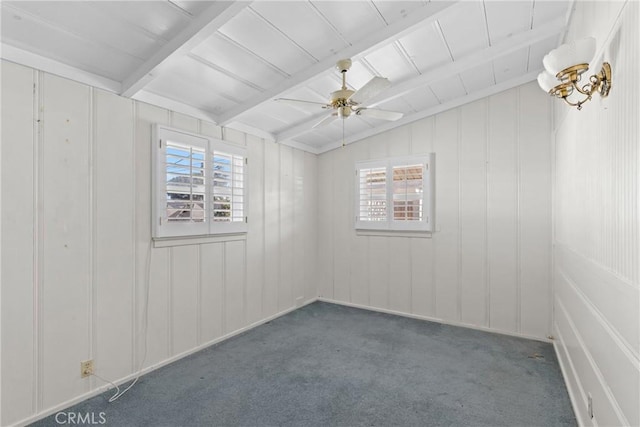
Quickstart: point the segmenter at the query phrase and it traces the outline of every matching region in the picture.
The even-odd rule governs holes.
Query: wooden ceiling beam
[[[399,97],[417,88],[429,85],[445,77],[455,75],[465,70],[473,68],[501,57],[561,33],[566,27],[564,19],[558,19],[542,26],[516,34],[488,48],[475,52],[460,59],[437,68],[419,76],[408,79],[387,89],[370,100],[366,103],[367,107],[376,105]],[[276,139],[280,142],[285,141],[312,130],[312,126],[323,116],[328,114],[326,110],[307,120],[277,134]]]
[[[131,97],[144,88],[155,76],[155,72],[162,64],[175,57],[189,53],[194,47],[213,34],[226,23],[250,5],[250,1],[231,1],[227,2],[216,2],[194,18],[191,23],[172,39],[155,52],[151,57],[126,78],[122,82],[121,96]]]
[[[381,30],[370,34],[357,42],[310,66],[262,93],[250,99],[220,116],[219,123],[223,125],[233,121],[240,115],[263,103],[271,100],[284,92],[294,90],[306,84],[309,80],[334,67],[337,60],[345,58],[357,59],[364,56],[380,46],[400,38],[413,31],[418,27],[437,20],[443,13],[457,7],[461,7],[461,2],[431,2],[414,11],[406,17],[391,24]]]

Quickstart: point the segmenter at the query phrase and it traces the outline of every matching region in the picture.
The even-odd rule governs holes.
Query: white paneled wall
[[[640,285],[639,281],[640,245],[639,203],[640,149],[640,91],[636,80],[640,67],[640,4],[634,1],[624,2],[576,2],[567,40],[596,36],[603,60],[610,62],[613,70],[612,92],[605,100],[597,96],[580,111],[556,103],[555,144],[556,170],[554,183],[555,229],[554,284],[555,319],[553,329],[557,338],[556,347],[579,422],[583,425],[640,425]],[[593,399],[593,420],[588,415],[588,395]]]
[[[596,35],[602,54],[613,66],[613,88],[609,99],[595,98],[579,112],[549,98],[533,82],[317,156],[143,103],[137,102],[11,63],[2,62],[1,233],[1,426],[26,422],[95,393],[104,384],[96,378],[80,379],[79,361],[94,358],[97,374],[116,381],[131,377],[142,361],[149,370],[318,297],[341,303],[541,339],[552,335],[579,422],[584,425],[640,425],[640,220],[639,216],[640,166],[640,91],[635,80],[640,66],[640,3],[630,2],[576,2],[567,39]],[[155,122],[244,144],[249,150],[249,230],[246,236],[157,248],[150,245],[151,126]],[[355,161],[436,152],[436,233],[427,238],[410,234],[358,233],[354,231],[354,167]],[[147,310],[146,352],[140,327]],[[588,395],[593,397],[594,419],[587,417]]]
[[[96,378],[80,379],[79,361],[94,358],[97,374],[116,382],[136,372],[144,352],[139,327],[144,311],[146,281],[149,276],[148,331],[145,367],[154,367],[315,298],[317,162],[316,156],[129,99],[17,65],[2,62],[2,356],[2,425],[23,422],[87,396],[105,384]],[[245,238],[150,249],[151,123],[160,123],[249,146],[249,231]]]
[[[551,100],[531,83],[320,155],[318,170],[319,188],[319,288],[321,297],[340,302],[543,339],[551,333]],[[430,238],[377,235],[357,235],[353,227],[354,161],[430,152],[436,152],[436,233]]]

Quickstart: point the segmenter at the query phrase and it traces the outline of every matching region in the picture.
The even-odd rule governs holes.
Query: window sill
[[[356,229],[356,236],[371,236],[394,237],[424,238],[432,238],[434,232],[428,231],[404,230],[376,230],[360,229]]]
[[[212,235],[186,236],[153,238],[153,248],[162,248],[178,246],[197,245],[211,243],[216,243],[234,241],[242,241],[246,240],[246,232],[242,232],[238,233],[235,233]]]

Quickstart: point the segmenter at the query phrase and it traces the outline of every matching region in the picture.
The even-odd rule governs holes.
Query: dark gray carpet
[[[77,413],[95,413],[95,422],[102,411],[108,426],[488,426],[540,426],[577,425],[555,355],[550,344],[329,304],[317,302],[142,377],[138,384],[116,402],[108,403],[109,391],[66,410]],[[58,425],[52,416],[35,424],[39,426]]]

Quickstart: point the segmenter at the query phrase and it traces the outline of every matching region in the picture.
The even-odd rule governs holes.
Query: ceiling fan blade
[[[273,100],[279,102],[280,102],[300,107],[317,107],[319,106],[323,108],[329,108],[330,105],[320,102],[301,100],[297,99],[283,98],[277,98]]]
[[[349,100],[356,104],[361,104],[391,86],[390,82],[387,78],[377,77],[374,77],[362,87],[350,96]]]
[[[403,113],[399,112],[390,111],[375,109],[361,108],[356,111],[356,115],[369,117],[373,118],[378,119],[393,121],[397,120],[403,117]]]
[[[322,119],[321,121],[312,126],[312,128],[315,128],[325,126],[337,119],[337,112],[335,112],[331,114]]]

